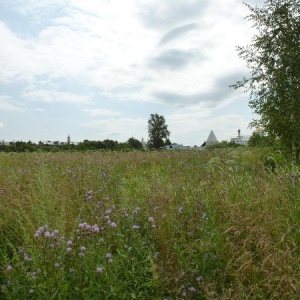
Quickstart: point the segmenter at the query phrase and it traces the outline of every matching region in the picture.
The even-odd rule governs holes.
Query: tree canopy
[[[261,8],[256,6],[252,7],[246,4],[250,11],[250,15],[246,18],[252,22],[257,30],[250,45],[243,47],[237,47],[239,56],[246,61],[247,65],[251,72],[250,78],[244,78],[233,86],[236,88],[244,88],[250,92],[250,98],[249,105],[259,117],[250,123],[250,127],[263,127],[265,132],[272,137],[280,138],[283,143],[293,154],[294,162],[296,158],[296,152],[299,151],[300,141],[300,4],[299,0],[267,0]]]
[[[151,114],[149,119],[148,122],[148,131],[149,139],[148,144],[149,148],[159,149],[160,148],[164,146],[168,143],[170,143],[169,139],[170,133],[164,117],[157,114]]]

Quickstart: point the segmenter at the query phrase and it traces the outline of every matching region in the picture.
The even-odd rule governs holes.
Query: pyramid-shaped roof
[[[218,141],[212,129],[206,141],[206,145],[212,145],[210,144],[218,143]]]

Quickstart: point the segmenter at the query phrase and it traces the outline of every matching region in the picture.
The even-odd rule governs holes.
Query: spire
[[[218,141],[212,129],[206,141],[206,145],[212,145],[210,144],[218,143]]]

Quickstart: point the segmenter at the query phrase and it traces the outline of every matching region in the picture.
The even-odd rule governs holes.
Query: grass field
[[[271,171],[266,159],[267,150],[244,148],[209,151],[175,151],[119,153],[115,152],[55,153],[0,153],[0,299],[267,299],[299,299],[300,289],[300,213],[299,172],[296,166],[292,172],[290,165],[281,158],[275,170]]]

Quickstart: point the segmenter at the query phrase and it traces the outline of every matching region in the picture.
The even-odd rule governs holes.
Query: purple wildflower
[[[118,225],[114,222],[111,222],[110,226],[113,228],[116,228],[117,226]]]
[[[8,265],[6,268],[6,270],[9,272],[13,270],[11,269],[13,269],[11,265]]]
[[[149,217],[148,220],[151,224],[152,223],[154,222],[154,218],[153,217]]]
[[[50,238],[51,237],[51,233],[48,231],[46,231],[44,235],[45,238]]]

